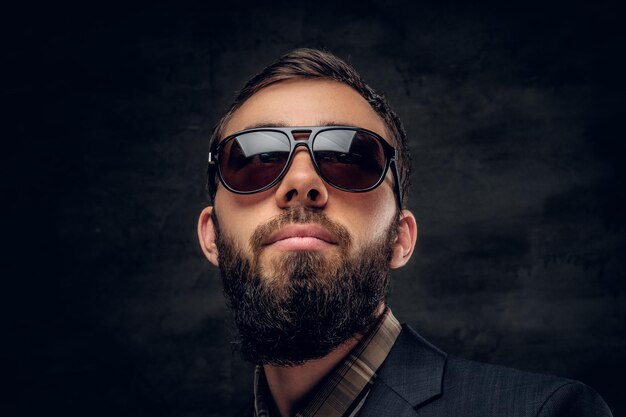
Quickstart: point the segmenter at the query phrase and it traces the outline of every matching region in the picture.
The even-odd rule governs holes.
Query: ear
[[[413,214],[408,210],[402,210],[398,227],[396,240],[393,245],[392,257],[390,263],[390,267],[393,269],[399,268],[405,265],[410,258],[414,250],[418,232],[416,220]]]
[[[218,257],[218,250],[215,242],[216,238],[214,226],[211,216],[213,210],[212,206],[207,207],[201,212],[198,223],[198,234],[200,245],[204,254],[211,263],[216,266],[219,266]]]

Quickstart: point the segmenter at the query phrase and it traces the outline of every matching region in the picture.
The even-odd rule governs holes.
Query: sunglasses
[[[231,192],[239,194],[250,194],[264,191],[276,185],[287,172],[293,155],[297,147],[305,146],[308,150],[317,173],[327,183],[340,190],[350,192],[364,192],[371,191],[382,183],[390,166],[395,182],[395,191],[399,205],[402,207],[399,179],[396,163],[396,150],[378,134],[362,128],[345,126],[313,126],[309,127],[277,127],[248,129],[228,136],[214,146],[209,155],[209,172],[210,184],[214,184],[215,172],[224,186]]]

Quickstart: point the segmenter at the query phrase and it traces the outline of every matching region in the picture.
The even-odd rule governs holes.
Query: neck
[[[295,408],[300,401],[316,387],[325,376],[343,359],[358,342],[359,340],[355,338],[351,338],[327,355],[322,358],[308,361],[301,365],[289,367],[282,367],[270,365],[264,365],[264,370],[269,389],[278,410],[282,417],[287,417],[293,415]]]
[[[269,365],[264,365],[264,372],[270,392],[281,417],[288,417],[292,415],[300,401],[313,391],[325,376],[329,374],[336,365],[340,363],[357,344],[363,336],[359,335],[351,338],[322,358],[308,361],[299,366],[284,367]],[[377,313],[378,318],[384,312],[385,306],[381,305]]]

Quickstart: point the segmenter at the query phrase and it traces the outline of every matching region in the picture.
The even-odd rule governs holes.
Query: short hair
[[[271,85],[282,81],[300,78],[333,80],[346,85],[358,92],[370,105],[375,112],[383,119],[389,138],[397,152],[397,164],[400,180],[401,201],[406,206],[410,185],[411,160],[407,142],[407,136],[401,121],[391,108],[383,95],[379,94],[366,83],[352,66],[331,53],[323,50],[307,48],[299,48],[287,53],[252,77],[238,93],[225,115],[218,121],[213,130],[210,141],[210,150],[222,137],[224,128],[231,118],[234,112],[241,107],[244,102],[260,90]],[[208,183],[209,196],[214,199],[217,188],[217,180],[213,171],[209,168]]]

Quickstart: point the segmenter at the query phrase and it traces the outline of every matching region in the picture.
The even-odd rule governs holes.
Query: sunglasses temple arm
[[[217,186],[216,181],[216,176],[217,167],[213,152],[209,152],[207,162],[207,191],[211,200],[213,201]]]
[[[394,178],[395,192],[396,196],[400,211],[401,210],[403,209],[401,189],[399,175],[397,168],[396,160],[392,159],[390,163],[392,172]]]

